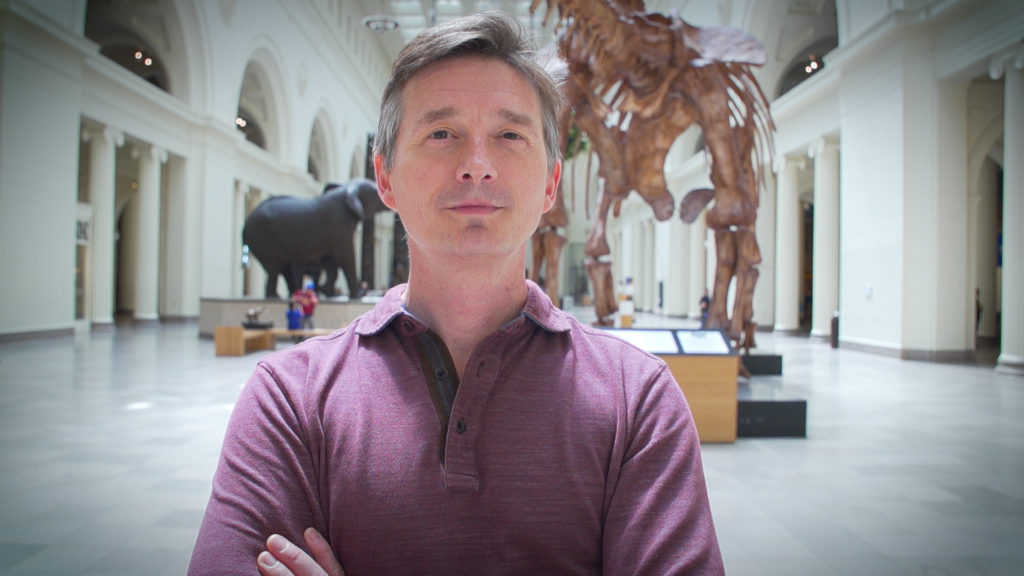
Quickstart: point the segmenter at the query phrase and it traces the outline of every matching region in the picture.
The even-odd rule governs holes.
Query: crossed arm
[[[305,542],[312,554],[311,556],[282,536],[275,534],[270,536],[266,542],[267,550],[257,556],[257,565],[262,576],[346,576],[329,544],[316,529],[309,527],[303,533]]]

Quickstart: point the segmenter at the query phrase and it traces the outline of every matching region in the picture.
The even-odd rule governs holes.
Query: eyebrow
[[[457,112],[455,108],[451,106],[444,107],[428,111],[418,120],[417,124],[428,124],[456,116]],[[513,111],[506,108],[499,109],[498,115],[504,119],[520,126],[529,127],[534,124],[533,119],[528,115]]]
[[[499,115],[512,123],[526,127],[533,126],[533,121],[530,116],[509,110],[504,108],[499,111]]]

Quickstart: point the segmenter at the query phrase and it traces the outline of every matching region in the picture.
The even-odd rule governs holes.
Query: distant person
[[[705,288],[702,296],[699,302],[701,317],[701,328],[706,328],[711,299],[707,288]]]
[[[295,302],[289,300],[288,309],[286,312],[287,326],[288,330],[300,330],[302,327],[302,314]]]
[[[623,286],[623,298],[626,300],[633,300],[635,296],[635,287],[632,277],[626,277]]]
[[[318,298],[315,291],[315,284],[310,280],[302,289],[298,290],[292,295],[292,299],[300,308],[302,315],[302,327],[311,330],[314,328],[313,319],[313,315],[318,303]]]
[[[976,288],[975,295],[976,316],[975,333],[977,337],[980,322],[982,317],[983,308],[980,293],[980,289]]]
[[[534,61],[526,31],[513,17],[489,13],[462,18],[418,35],[399,53],[384,92],[373,157],[381,199],[399,214],[408,236],[409,282],[391,288],[374,308],[330,336],[312,339],[260,360],[231,414],[211,495],[189,568],[189,574],[336,575],[562,574],[721,575],[724,571],[709,504],[695,423],[682,393],[665,362],[603,330],[592,329],[556,307],[538,285],[524,278],[527,245],[544,212],[553,206],[562,170],[557,123],[562,95],[550,76]]]

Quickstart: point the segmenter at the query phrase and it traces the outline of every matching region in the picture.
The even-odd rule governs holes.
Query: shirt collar
[[[519,325],[525,317],[549,332],[565,332],[571,330],[571,316],[554,306],[544,291],[536,283],[525,279],[528,291],[526,303],[520,314],[506,325],[503,330]],[[356,332],[362,336],[377,334],[398,317],[412,318],[402,305],[402,296],[406,289],[406,284],[400,284],[390,288],[379,302],[359,319],[354,328]]]

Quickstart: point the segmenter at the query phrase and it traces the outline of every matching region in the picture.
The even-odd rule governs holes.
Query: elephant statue
[[[364,220],[387,208],[380,199],[375,182],[359,178],[343,184],[331,183],[326,184],[322,195],[315,198],[300,198],[288,196],[276,196],[261,202],[247,217],[242,230],[242,240],[249,253],[259,261],[267,273],[265,298],[278,298],[277,289],[278,275],[284,275],[290,293],[300,289],[303,275],[309,275],[318,283],[320,270],[326,271],[326,280],[318,289],[327,296],[334,296],[339,266],[343,270],[348,284],[350,296],[358,293],[359,281],[356,270],[354,235],[357,225]]]

